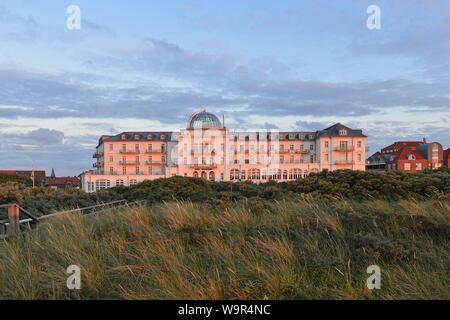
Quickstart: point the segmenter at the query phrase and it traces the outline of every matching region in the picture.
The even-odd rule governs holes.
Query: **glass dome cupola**
[[[187,128],[190,129],[211,128],[223,128],[222,124],[218,117],[213,114],[206,111],[207,110],[203,110],[201,111],[193,114],[190,119],[189,119]]]

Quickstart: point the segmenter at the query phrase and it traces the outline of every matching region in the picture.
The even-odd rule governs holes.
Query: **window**
[[[324,157],[324,161],[327,162],[328,162],[329,155],[327,154],[325,154]]]
[[[294,145],[290,145],[290,151],[294,151]]]
[[[136,167],[136,171],[135,171],[138,176],[140,173],[140,168],[138,167]]]
[[[114,173],[114,169],[115,168],[111,167],[109,169],[111,175],[115,174]]]
[[[166,139],[166,135],[165,134],[161,134],[160,138],[161,140],[165,140]]]
[[[130,186],[135,185],[138,183],[137,180],[133,179],[131,180],[130,181]]]
[[[122,134],[121,137],[122,140],[126,140],[127,139],[127,135],[126,134]]]
[[[284,156],[281,155],[280,158],[280,163],[282,163],[283,165],[284,161]]]
[[[422,164],[420,163],[416,163],[416,170],[418,171],[422,170]]]
[[[116,186],[123,186],[124,185],[124,181],[120,179],[119,179],[117,180],[116,181]]]
[[[294,156],[290,156],[290,163],[294,163]]]
[[[152,135],[151,133],[147,135],[147,139],[149,140],[153,140],[153,133]]]
[[[139,140],[140,139],[140,135],[139,134],[135,134],[134,137],[135,140]]]
[[[123,167],[122,170],[122,172],[124,175],[128,173],[127,172],[126,167]]]
[[[151,167],[149,167],[148,170],[149,175],[152,175],[153,173],[153,168]]]
[[[113,144],[109,144],[109,150],[112,151],[113,151]]]
[[[327,141],[325,141],[325,148],[328,149],[329,147],[329,142]]]
[[[165,144],[162,144],[161,147],[161,151],[164,152],[165,152]]]
[[[361,141],[357,141],[357,147],[360,148],[362,147],[362,142]]]
[[[362,161],[362,155],[360,154],[358,154],[358,161]]]
[[[411,170],[411,164],[409,163],[405,163],[404,168],[404,170],[409,171]]]
[[[126,152],[126,144],[122,144],[122,151],[125,152]]]
[[[139,152],[139,144],[135,144],[135,151],[138,152]]]
[[[416,160],[416,159],[415,155],[411,154],[409,155],[408,156],[408,160]]]
[[[346,129],[340,129],[339,131],[339,135],[342,136],[346,136],[348,133]]]
[[[288,172],[289,171],[285,170],[283,172],[283,180],[287,180],[288,178]]]
[[[114,162],[113,159],[114,161],[113,156],[110,156],[109,158],[109,162],[112,162],[110,163]]]
[[[311,151],[314,150],[314,145],[312,144],[311,143],[310,148]]]
[[[312,154],[310,157],[310,163],[313,163],[314,161],[314,157]]]

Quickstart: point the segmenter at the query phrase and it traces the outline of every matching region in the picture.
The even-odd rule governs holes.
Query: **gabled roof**
[[[356,137],[367,137],[363,134],[361,129],[352,129],[340,123],[337,123],[325,129],[317,131],[318,136],[340,136],[339,131],[343,129],[347,130],[347,135],[345,136]]]

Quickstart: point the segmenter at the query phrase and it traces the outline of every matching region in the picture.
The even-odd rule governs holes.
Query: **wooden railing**
[[[44,220],[57,216],[73,213],[89,214],[100,213],[112,209],[116,209],[138,205],[146,203],[143,201],[137,201],[129,203],[125,199],[111,202],[99,204],[91,206],[64,211],[57,212],[37,217],[16,204],[12,204],[0,205],[0,209],[6,209],[8,217],[7,219],[0,220],[0,239],[4,239],[13,236],[18,235],[22,232],[31,230],[32,227]],[[21,220],[21,213],[25,216]]]

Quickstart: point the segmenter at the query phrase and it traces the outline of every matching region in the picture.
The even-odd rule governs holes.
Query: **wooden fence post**
[[[8,207],[8,214],[9,224],[7,230],[7,234],[8,236],[17,235],[20,233],[20,225],[19,218],[20,212],[19,207],[15,204]]]

